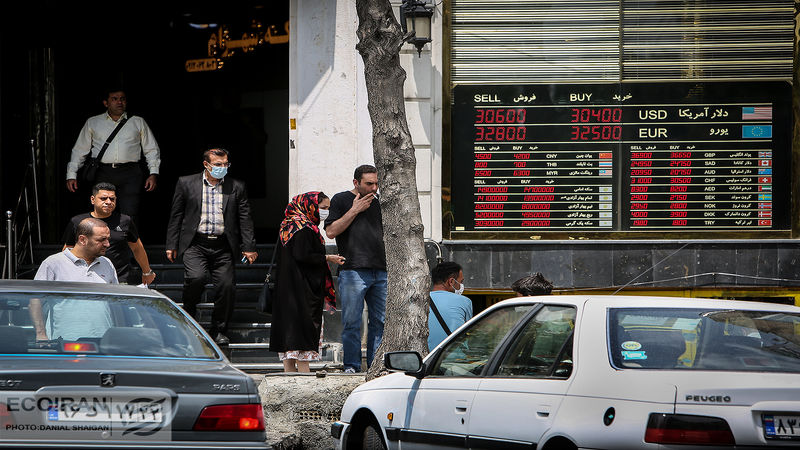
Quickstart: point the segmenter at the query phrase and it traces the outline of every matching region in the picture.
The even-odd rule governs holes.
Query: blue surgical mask
[[[210,175],[216,179],[221,179],[225,177],[229,168],[226,167],[211,166]]]

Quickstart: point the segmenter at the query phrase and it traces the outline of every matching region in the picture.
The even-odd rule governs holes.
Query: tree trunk
[[[403,89],[405,72],[400,65],[399,54],[404,38],[401,28],[394,16],[389,0],[357,0],[356,5],[359,20],[357,49],[363,57],[369,109],[373,130],[373,151],[381,188],[381,202],[387,263],[388,283],[385,324],[383,338],[372,365],[367,374],[367,379],[375,378],[384,372],[383,355],[386,351],[414,350],[426,355],[428,331],[427,323],[430,279],[424,247],[423,232],[415,174],[415,156],[406,118]]]

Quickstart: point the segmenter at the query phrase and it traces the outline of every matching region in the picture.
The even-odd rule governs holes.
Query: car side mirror
[[[398,351],[396,352],[388,352],[384,354],[384,366],[390,370],[404,372],[408,375],[414,376],[419,378],[422,366],[422,359],[419,353],[415,351]]]

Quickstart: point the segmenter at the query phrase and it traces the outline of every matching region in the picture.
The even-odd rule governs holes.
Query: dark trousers
[[[117,204],[116,209],[123,214],[131,216],[133,221],[138,224],[138,212],[141,192],[144,184],[142,169],[138,161],[134,163],[126,163],[115,168],[108,164],[101,164],[98,169],[96,178],[96,182],[108,182],[115,185],[116,189]]]
[[[233,310],[234,302],[234,265],[231,250],[226,238],[222,236],[216,239],[207,239],[197,236],[185,252],[183,256],[184,270],[183,307],[188,314],[195,316],[196,307],[200,300],[209,274],[215,289],[214,302],[211,325],[208,331],[213,337],[218,332],[225,333]]]

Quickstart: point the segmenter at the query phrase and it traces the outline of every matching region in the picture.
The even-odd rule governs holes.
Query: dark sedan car
[[[0,446],[160,448],[266,448],[262,405],[255,384],[250,377],[233,367],[198,324],[170,299],[155,291],[136,287],[90,283],[2,280],[0,284]]]

